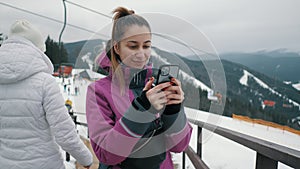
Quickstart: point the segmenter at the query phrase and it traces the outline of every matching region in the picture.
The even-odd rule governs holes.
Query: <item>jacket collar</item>
[[[145,85],[145,84],[152,75],[152,63],[148,63],[143,69],[140,69],[132,68],[122,63],[120,63],[121,69],[123,73],[125,82],[125,85],[129,87],[129,89],[139,88],[143,88]],[[110,72],[110,76],[114,76],[112,72]]]

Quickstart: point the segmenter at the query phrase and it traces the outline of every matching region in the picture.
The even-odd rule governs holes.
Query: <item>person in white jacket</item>
[[[50,60],[44,53],[45,47],[41,33],[32,24],[25,20],[17,20],[11,27],[9,38],[5,41],[0,48],[0,164],[1,168],[12,169],[65,169],[64,162],[60,147],[65,151],[70,153],[78,162],[87,168],[93,163],[92,154],[80,139],[76,131],[75,126],[64,104],[64,100],[55,79],[52,75],[53,71],[53,66]]]

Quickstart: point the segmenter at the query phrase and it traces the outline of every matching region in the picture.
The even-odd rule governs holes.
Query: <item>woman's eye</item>
[[[148,46],[143,46],[144,49],[147,49],[151,47],[152,46],[146,45]]]
[[[138,48],[138,46],[129,46],[130,49],[134,49]]]

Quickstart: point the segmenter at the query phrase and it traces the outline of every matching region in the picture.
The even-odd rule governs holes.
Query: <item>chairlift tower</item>
[[[62,55],[61,38],[66,26],[66,21],[67,23],[66,17],[67,13],[66,12],[66,7],[65,0],[62,0],[64,8],[64,23],[61,31],[59,37],[59,44],[58,42],[59,48],[59,67],[61,67],[61,65],[62,57],[61,59]]]
[[[59,44],[58,42],[59,48],[59,68],[63,69],[61,67],[62,55],[61,38],[66,26],[66,21],[67,23],[66,18],[66,7],[65,0],[62,0],[64,8],[64,23],[61,31],[59,37]],[[70,159],[70,155],[67,151],[66,154],[66,161],[68,161],[69,163]],[[65,71],[61,71],[62,73]]]

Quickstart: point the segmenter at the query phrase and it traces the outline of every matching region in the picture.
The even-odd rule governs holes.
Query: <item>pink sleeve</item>
[[[86,111],[89,134],[92,146],[95,153],[100,162],[109,165],[114,165],[119,163],[126,159],[130,153],[132,149],[136,143],[140,138],[138,137],[134,137],[128,133],[120,122],[122,120],[115,121],[115,117],[109,107],[107,100],[101,95],[96,93],[94,84],[88,87],[86,105]]]
[[[192,132],[192,128],[188,122],[187,120],[185,127],[179,132],[178,133],[174,133],[166,135],[167,148],[168,150],[169,151],[177,153],[183,152],[188,146],[189,144]]]

